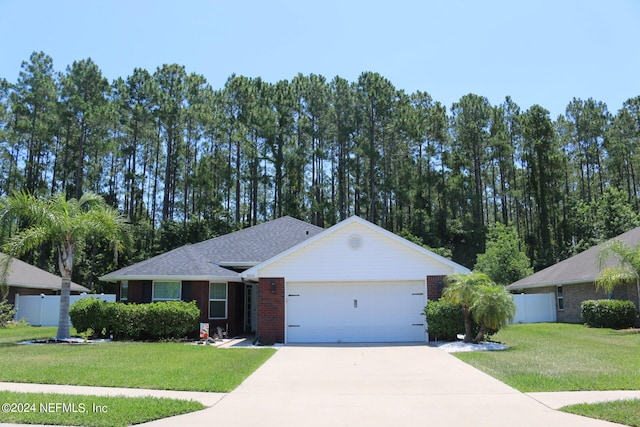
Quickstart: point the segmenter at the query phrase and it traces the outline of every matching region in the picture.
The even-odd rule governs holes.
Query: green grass
[[[93,426],[116,427],[142,423],[158,419],[200,410],[206,407],[200,403],[192,401],[145,397],[146,398],[134,398],[31,393],[0,392],[0,402],[2,408],[0,412],[0,423],[40,424],[76,426]]]
[[[7,344],[10,340],[15,338],[15,332],[3,328],[0,332],[0,342],[5,342],[0,353],[0,381],[33,383],[100,386],[217,392],[228,392],[234,389],[269,358],[276,351],[270,348],[258,349],[219,349],[209,346],[198,346],[179,343],[152,343],[118,342],[91,344],[55,344],[25,345]],[[33,335],[36,331],[21,333],[18,342],[26,335]],[[5,334],[14,335],[6,339]]]
[[[636,427],[640,427],[640,400],[624,400],[618,401],[594,404],[586,404],[572,405],[567,407],[561,408],[562,411],[570,413],[617,423]]]
[[[40,339],[52,338],[56,336],[57,327],[37,327],[25,326],[18,324],[11,324],[4,328],[0,328],[0,346],[11,344],[18,342]]]
[[[593,329],[580,325],[554,323],[544,324],[512,325],[498,332],[492,339],[507,344],[511,349],[504,351],[460,353],[454,354],[460,359],[523,392],[540,392],[594,390],[640,390],[640,334],[619,332],[608,329]]]

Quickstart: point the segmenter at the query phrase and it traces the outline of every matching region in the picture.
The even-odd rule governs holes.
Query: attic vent
[[[355,251],[360,249],[363,245],[363,240],[361,236],[356,234],[355,234],[348,237],[347,242],[349,248]]]

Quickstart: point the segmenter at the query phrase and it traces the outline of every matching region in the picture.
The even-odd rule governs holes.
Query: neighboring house
[[[227,329],[230,336],[254,332],[263,343],[284,342],[372,342],[423,341],[427,339],[422,311],[428,299],[439,299],[445,275],[457,272],[468,273],[468,269],[421,247],[358,217],[354,216],[326,230],[290,217],[284,217],[196,244],[184,246],[103,276],[101,280],[119,282],[119,300],[139,303],[166,300],[194,300],[201,309],[201,321]]]
[[[633,248],[640,240],[640,226],[620,235],[608,241],[592,247],[587,250],[511,284],[505,288],[514,293],[534,294],[543,293],[554,293],[557,313],[557,322],[582,323],[581,310],[581,303],[586,300],[595,299],[605,299],[609,298],[633,301],[639,308],[638,289],[636,282],[616,287],[612,295],[608,295],[602,291],[596,291],[595,280],[599,275],[601,270],[617,263],[615,258],[610,259],[605,265],[601,265],[599,254],[603,247],[613,240],[620,240]]]
[[[6,297],[9,303],[15,304],[15,298],[16,294],[25,295],[58,295],[61,290],[61,278],[46,271],[26,263],[18,259],[13,258],[10,263],[7,273],[6,282],[8,286],[8,293]],[[75,283],[71,283],[71,294],[79,294],[83,292],[89,292],[89,289]],[[6,259],[6,255],[0,253],[0,263]]]

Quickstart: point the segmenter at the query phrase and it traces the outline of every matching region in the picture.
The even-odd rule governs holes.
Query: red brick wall
[[[195,301],[197,305],[201,311],[200,318],[200,322],[208,322],[208,303],[209,281],[191,281],[189,282],[182,282],[184,283],[188,283],[190,287],[190,300]]]
[[[261,278],[258,283],[257,312],[257,337],[263,344],[284,343],[284,330],[285,305],[284,278]],[[275,283],[275,291],[273,294],[271,282]]]
[[[237,297],[240,297],[238,293],[238,287],[243,286],[243,283],[229,283],[228,288],[228,294],[227,319],[209,319],[208,307],[209,303],[209,281],[183,281],[183,285],[189,286],[189,301],[194,300],[201,311],[200,318],[200,322],[210,324],[210,336],[217,332],[216,328],[220,327],[228,333],[229,338],[243,332],[234,327],[236,323],[238,316],[242,317],[245,313],[240,313],[235,310]],[[130,281],[128,290],[129,294],[128,302],[135,303],[143,303],[143,286],[151,281]]]
[[[445,275],[437,275],[435,276],[427,276],[426,280],[427,282],[427,294],[428,300],[438,300],[442,294],[443,284],[446,277]]]

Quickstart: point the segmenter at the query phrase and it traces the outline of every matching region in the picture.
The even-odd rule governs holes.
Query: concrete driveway
[[[613,426],[618,425],[558,412],[511,388],[441,350],[423,345],[341,345],[329,346],[314,345],[310,346],[286,346],[279,349],[276,354],[235,390],[209,409],[199,412],[152,422],[148,426],[257,426],[463,426],[520,427]]]

